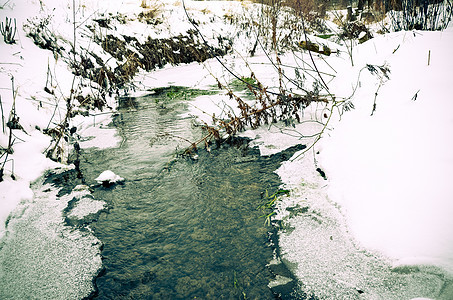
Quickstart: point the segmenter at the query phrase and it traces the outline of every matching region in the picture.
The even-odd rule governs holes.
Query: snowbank
[[[8,226],[9,232],[14,233],[5,235],[0,252],[0,260],[2,264],[0,271],[0,299],[80,299],[94,293],[93,278],[98,274],[102,267],[101,250],[101,242],[91,234],[83,217],[94,214],[105,207],[105,202],[92,200],[88,186],[79,186],[71,193],[62,197],[57,196],[59,190],[53,189],[51,185],[47,184],[43,186],[35,186],[33,202],[20,204],[11,215]],[[75,230],[69,223],[77,224],[79,228],[84,226],[85,230]]]
[[[379,87],[380,81],[373,80],[368,74],[360,80],[361,86],[353,99],[356,109],[344,114],[342,119],[322,142],[320,161],[329,177],[329,197],[338,204],[347,217],[350,229],[365,248],[381,251],[391,257],[402,260],[410,259],[412,264],[433,264],[444,268],[453,274],[453,198],[453,186],[450,181],[453,176],[453,139],[451,133],[453,129],[453,106],[451,86],[453,75],[453,61],[450,51],[453,47],[453,27],[443,32],[398,32],[375,38],[355,49],[354,58],[359,67],[346,71],[357,76],[357,69],[366,63],[380,65],[387,64],[391,71],[390,78]],[[376,111],[371,115],[376,90]],[[336,84],[347,86],[343,81]]]

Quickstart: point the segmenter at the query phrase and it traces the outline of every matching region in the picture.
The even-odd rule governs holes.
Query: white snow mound
[[[95,179],[98,183],[106,183],[104,182],[111,183],[115,183],[124,181],[124,178],[121,177],[110,170],[107,170],[103,172]]]

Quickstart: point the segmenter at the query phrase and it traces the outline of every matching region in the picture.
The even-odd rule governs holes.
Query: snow
[[[119,146],[121,142],[121,140],[116,129],[115,128],[111,128],[107,125],[111,123],[111,115],[105,117],[103,121],[95,120],[94,124],[89,125],[85,125],[85,127],[78,131],[81,137],[80,140],[80,145],[83,149],[94,148],[100,149],[113,148]]]
[[[83,196],[89,194],[88,187],[80,189],[62,197],[57,197],[58,191],[49,185],[34,186],[34,195],[32,203],[21,203],[10,216],[8,227],[9,233],[4,236],[0,253],[0,260],[2,264],[0,271],[0,298],[5,299],[25,299],[29,298],[42,299],[79,299],[94,292],[92,281],[102,266],[100,251],[101,242],[88,231],[75,230],[71,227],[64,224],[63,209],[67,208],[70,201],[79,203],[84,200]],[[83,212],[78,208],[79,213]]]
[[[3,236],[5,233],[5,223],[11,211],[13,211],[16,207],[21,201],[30,201],[33,197],[33,192],[29,186],[27,182],[18,181],[18,182],[11,179],[6,179],[4,182],[0,183],[0,187],[1,193],[0,200],[2,204],[0,211],[0,221],[1,219],[0,227],[0,236]]]
[[[284,285],[292,281],[292,279],[279,275],[277,275],[275,279],[268,284],[269,288],[273,288],[277,286]]]
[[[374,62],[379,64],[385,61],[391,68],[390,80],[383,84],[377,95],[377,107],[374,115],[370,117],[376,88],[370,81],[362,80],[361,93],[355,97],[356,109],[345,114],[340,122],[334,125],[334,129],[322,142],[322,150],[319,159],[329,178],[330,189],[329,195],[347,215],[349,227],[364,247],[381,251],[391,257],[402,259],[408,257],[418,258],[420,262],[441,265],[453,274],[453,220],[450,216],[453,211],[453,188],[451,184],[453,159],[453,140],[450,133],[453,127],[451,92],[451,79],[453,75],[453,61],[447,52],[453,45],[453,32],[451,28],[444,32],[426,32],[420,33],[404,32],[394,33],[363,45],[365,49],[386,39],[393,41],[386,50],[380,45],[378,52],[381,57],[374,57]],[[357,61],[365,61],[362,46],[356,48]],[[401,46],[393,55],[395,40]],[[428,66],[428,54],[431,49],[432,60]],[[433,52],[438,58],[434,60]]]
[[[453,60],[450,53],[453,48],[453,28],[452,24],[442,32],[407,31],[377,35],[371,40],[352,48],[353,67],[345,47],[332,41],[321,40],[332,49],[338,49],[341,53],[326,58],[328,65],[316,58],[319,70],[333,75],[324,75],[331,93],[354,104],[355,109],[339,115],[336,110],[320,141],[307,152],[301,151],[275,171],[292,194],[283,197],[276,207],[277,217],[294,230],[281,229],[280,242],[284,260],[295,266],[293,271],[307,288],[327,296],[335,294],[346,297],[360,288],[377,297],[387,295],[388,299],[430,299],[441,293],[440,273],[449,282],[443,293],[452,292],[453,264],[453,186],[451,182],[453,175],[453,100],[452,96]],[[50,1],[23,0],[7,2],[0,10],[0,22],[7,17],[18,18],[17,45],[8,45],[0,40],[0,92],[4,115],[7,120],[14,101],[23,130],[15,130],[14,152],[8,156],[3,180],[0,184],[0,239],[6,236],[5,224],[13,211],[20,217],[17,209],[33,201],[35,195],[30,187],[44,172],[62,166],[45,157],[44,152],[52,140],[41,131],[50,123],[56,125],[64,119],[66,98],[69,94],[73,77],[65,62],[48,51],[37,48],[25,34],[23,27],[29,17],[47,15],[55,10],[51,24],[66,41],[72,41],[72,1]],[[150,73],[140,72],[134,79],[138,96],[152,87],[171,85],[207,88],[216,84],[211,73],[228,83],[233,79],[215,59],[201,64],[195,63],[178,66],[168,66]],[[244,132],[261,151],[262,155],[270,155],[298,143],[313,143],[312,135],[323,129],[319,122],[297,124],[289,128],[279,124]],[[148,37],[165,37],[185,32],[191,28],[178,1],[166,1],[159,17],[164,21],[153,30],[138,21],[126,25],[113,21],[117,35],[135,35],[141,42]],[[120,142],[115,129],[108,127],[112,114],[95,111],[88,117],[77,116],[71,122],[80,136],[82,147],[116,147]],[[187,10],[205,25],[201,30],[208,33],[211,15],[215,13],[215,31],[236,36],[232,25],[222,23],[223,15],[246,11],[248,3],[221,1],[186,1]],[[249,66],[265,85],[274,86],[279,80],[264,54],[258,51],[256,56],[248,59],[248,67],[241,57],[249,45],[239,39],[235,53],[223,60],[240,75],[250,76]],[[79,20],[118,14],[137,15],[142,10],[135,1],[110,1],[108,6],[99,1],[85,0],[78,3]],[[201,96],[191,102],[190,114],[207,123],[212,122],[212,114],[221,115],[227,105],[234,106],[225,95],[221,94]],[[105,58],[111,58],[81,33],[78,43]],[[411,281],[396,271],[414,267],[428,271]],[[102,208],[102,204],[83,198],[78,205],[91,213]],[[372,75],[366,64],[389,67],[389,77]],[[327,108],[311,105],[307,110],[307,119],[314,116],[320,121]],[[125,180],[108,169],[95,179],[99,182]],[[57,92],[57,97],[44,92],[49,69],[55,80],[49,85]],[[7,149],[9,129],[0,131],[0,146]],[[295,57],[282,55],[282,65],[294,64]],[[316,171],[318,167],[325,171],[328,180],[322,179]],[[408,286],[411,291],[399,293],[399,285]],[[108,105],[115,107],[115,98],[108,97]],[[391,285],[373,284],[383,278]],[[11,77],[15,77],[13,94]],[[84,215],[74,210],[75,216]],[[107,62],[115,66],[114,59]],[[377,107],[372,114],[374,101]]]
[[[81,220],[86,217],[92,214],[96,214],[97,213],[106,207],[106,202],[98,200],[94,200],[91,195],[89,186],[83,185],[77,185],[73,190],[71,196],[75,197],[77,201],[74,206],[67,215],[68,218],[75,218]]]
[[[117,175],[110,170],[105,170],[107,171],[103,171],[95,180],[99,183],[106,183],[104,182],[111,183],[115,183],[119,182],[124,181],[124,178],[123,178],[118,175]]]

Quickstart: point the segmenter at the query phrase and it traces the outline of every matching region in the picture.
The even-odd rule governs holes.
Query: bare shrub
[[[17,30],[16,25],[16,19],[14,19],[14,26],[12,26],[12,19],[8,19],[8,17],[7,16],[4,24],[3,21],[0,25],[0,32],[3,36],[4,42],[8,44],[14,44],[15,42],[15,35]]]

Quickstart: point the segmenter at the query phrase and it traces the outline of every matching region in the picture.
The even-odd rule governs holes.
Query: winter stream
[[[151,96],[121,99],[118,113],[113,122],[123,140],[118,147],[103,149],[83,149],[81,167],[87,185],[95,186],[91,194],[87,190],[64,195],[80,182],[71,171],[51,176],[45,181],[64,187],[59,192],[47,184],[36,186],[37,195],[31,204],[24,204],[9,223],[11,233],[0,253],[0,261],[4,268],[0,275],[2,282],[9,282],[0,293],[0,297],[23,299],[30,297],[60,299],[79,299],[87,296],[101,299],[273,299],[276,292],[290,293],[293,288],[288,282],[291,275],[284,265],[271,264],[276,254],[275,234],[262,216],[271,211],[259,207],[266,203],[265,195],[274,193],[280,185],[278,176],[273,172],[301,146],[294,147],[282,153],[268,157],[261,157],[257,149],[248,148],[246,139],[237,139],[231,143],[212,147],[212,151],[199,150],[197,157],[175,157],[175,149],[183,150],[188,144],[186,140],[195,140],[199,129],[193,126],[191,117],[183,115],[187,112],[187,102],[167,98],[182,91],[163,89]],[[111,170],[125,179],[124,183],[109,187],[97,186],[94,180],[103,170]],[[288,278],[282,284],[276,283],[275,278]],[[92,291],[92,279],[98,291]]]
[[[257,208],[265,202],[263,196],[266,190],[275,191],[279,186],[278,176],[272,172],[277,168],[283,157],[279,155],[267,158],[260,157],[259,151],[248,148],[245,140],[238,140],[232,145],[225,145],[210,152],[199,150],[197,158],[174,158],[175,148],[182,150],[189,144],[183,139],[196,140],[190,117],[181,118],[180,114],[184,112],[184,102],[166,101],[155,96],[124,100],[127,108],[121,110],[116,122],[124,141],[120,148],[91,152],[87,157],[88,161],[95,162],[83,173],[90,178],[108,168],[126,179],[125,184],[111,189],[95,189],[94,198],[106,201],[112,208],[93,225],[97,236],[105,245],[103,251],[105,273],[96,280],[100,299],[196,299],[228,299],[244,297],[259,299],[273,298],[268,285],[272,278],[266,266],[273,258],[273,250],[270,246],[270,227],[264,226],[263,211]],[[294,150],[285,156],[290,157]]]
[[[159,90],[149,96],[122,99],[113,124],[122,140],[117,147],[102,149],[91,148],[82,150],[81,167],[85,179],[91,190],[78,186],[81,182],[74,170],[61,170],[34,186],[35,195],[31,203],[22,203],[8,219],[8,232],[0,242],[0,299],[275,299],[318,299],[301,291],[311,291],[321,299],[410,299],[421,295],[447,300],[453,286],[445,283],[443,277],[429,270],[421,272],[415,267],[391,268],[374,256],[355,247],[335,219],[336,209],[319,197],[319,188],[303,189],[307,207],[287,207],[296,215],[279,235],[284,259],[280,260],[275,228],[264,223],[270,210],[262,207],[268,200],[265,196],[277,192],[281,184],[275,170],[304,146],[300,145],[270,156],[261,156],[257,149],[249,147],[246,139],[238,139],[211,148],[210,152],[200,149],[195,157],[174,156],[200,136],[200,128],[194,125],[187,111],[188,99],[202,92],[171,88]],[[95,178],[105,170],[111,170],[125,179],[123,183],[107,187],[97,184]],[[295,272],[305,285],[296,280],[282,260]],[[292,261],[303,261],[299,269]]]

